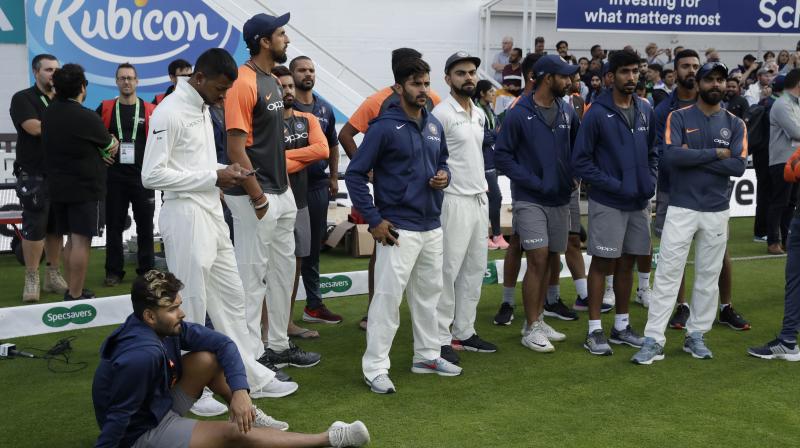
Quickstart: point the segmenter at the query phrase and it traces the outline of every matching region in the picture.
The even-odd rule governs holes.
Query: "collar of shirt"
[[[196,107],[202,111],[206,105],[204,100],[197,90],[189,84],[188,80],[184,79],[184,77],[179,77],[177,85],[173,94],[177,94],[182,98],[190,105]]]
[[[784,92],[786,93],[786,97],[794,103],[796,104],[800,104],[800,97],[798,97],[794,95],[789,92]]]
[[[474,103],[470,108],[470,114],[467,114],[467,112],[455,98],[452,94],[448,94],[444,102],[450,105],[455,112],[458,113],[471,116],[469,117],[473,119],[478,112],[478,108],[474,106]]]

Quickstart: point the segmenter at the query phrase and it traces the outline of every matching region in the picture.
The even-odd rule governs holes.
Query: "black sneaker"
[[[279,381],[284,382],[288,382],[292,380],[292,378],[282,370],[277,367],[273,364],[269,358],[267,352],[260,358],[256,361],[258,362],[274,372],[275,372],[275,378]]]
[[[489,342],[482,340],[477,334],[473,334],[471,337],[465,340],[461,340],[461,344],[465,351],[477,352],[484,353],[493,353],[497,351],[497,346]]]
[[[562,320],[569,321],[578,320],[578,314],[571,310],[565,305],[559,296],[557,302],[553,304],[544,304],[544,316],[555,317]]]
[[[732,305],[727,305],[729,306],[725,306],[719,314],[719,323],[728,325],[731,328],[738,331],[745,331],[751,329],[750,323],[746,320],[738,313],[733,309]]]
[[[82,292],[80,297],[72,297],[67,290],[64,294],[63,300],[65,301],[69,301],[84,300],[91,299],[95,298],[94,294],[90,291],[84,289]]]
[[[669,327],[675,329],[685,329],[688,319],[690,315],[690,310],[687,304],[678,304],[675,312],[669,322]]]
[[[496,325],[510,325],[514,318],[513,314],[514,308],[513,306],[505,302],[504,301],[501,305],[499,310],[495,316],[493,322]]]
[[[120,276],[111,274],[106,276],[104,280],[103,285],[107,287],[113,287],[118,286],[121,282],[122,278]]]
[[[289,342],[290,348],[279,353],[268,348],[265,353],[268,358],[276,367],[281,368],[288,366],[303,368],[312,367],[318,364],[321,360],[321,356],[319,353],[311,352],[305,352],[291,341]]]
[[[449,345],[442,345],[441,348],[441,352],[440,357],[453,364],[459,364],[460,358],[453,348]]]

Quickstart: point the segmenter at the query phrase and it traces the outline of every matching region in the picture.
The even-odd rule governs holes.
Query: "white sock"
[[[589,332],[590,334],[596,330],[602,330],[601,320],[589,320],[588,322],[589,328]]]
[[[614,275],[610,275],[606,276],[606,288],[613,288],[613,285]]]
[[[623,314],[616,314],[615,319],[614,328],[618,331],[622,331],[626,329],[629,324],[629,313]]]
[[[724,310],[727,306],[730,306],[730,304],[720,304],[720,307],[719,305],[720,312]]]
[[[650,272],[638,272],[638,280],[639,278],[638,287],[640,289],[645,288],[649,288],[650,286],[649,282],[650,276]]]
[[[552,285],[548,286],[548,289],[546,299],[546,303],[551,305],[557,303],[558,299],[560,295],[560,284],[555,284],[557,285]]]
[[[585,299],[588,297],[588,293],[587,278],[582,278],[580,279],[574,280],[574,283],[577,294],[581,299]]]

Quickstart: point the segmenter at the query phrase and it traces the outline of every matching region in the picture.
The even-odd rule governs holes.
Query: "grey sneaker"
[[[797,343],[791,344],[777,338],[762,346],[748,348],[748,354],[752,356],[764,359],[777,359],[789,361],[800,361],[800,350]]]
[[[588,334],[583,346],[593,355],[608,356],[612,355],[613,351],[610,346],[601,328]]]
[[[609,342],[620,345],[625,344],[635,348],[641,348],[644,342],[644,338],[633,330],[629,324],[623,331],[619,331],[612,327],[611,334]]]
[[[656,361],[664,360],[663,347],[652,338],[646,337],[644,339],[642,347],[631,359],[634,364],[645,365],[649,365]]]
[[[386,394],[395,393],[396,391],[395,387],[391,380],[387,374],[380,374],[371,381],[365,377],[364,379],[366,384],[370,387],[371,391],[380,394]]]
[[[39,271],[31,271],[33,272],[25,271],[25,281],[22,299],[23,303],[35,303],[39,301],[40,297],[40,286]]]
[[[339,421],[333,423],[328,430],[328,434],[330,446],[335,448],[344,447],[359,447],[365,445],[370,442],[370,436],[368,430],[363,422],[357,420],[349,424]]]
[[[414,373],[425,374],[434,373],[441,376],[459,376],[462,372],[462,368],[451,363],[440,357],[433,360],[425,360],[413,363],[411,370]]]
[[[67,283],[57,268],[49,267],[46,270],[43,288],[46,292],[50,292],[60,294],[64,294],[69,288]]]
[[[288,423],[275,419],[265,413],[260,409],[254,405],[253,405],[256,415],[255,421],[253,427],[260,427],[277,429],[281,431],[286,431],[289,427]]]
[[[712,353],[705,344],[702,333],[694,332],[686,335],[683,348],[684,351],[691,354],[695,359],[712,359],[713,355]]]

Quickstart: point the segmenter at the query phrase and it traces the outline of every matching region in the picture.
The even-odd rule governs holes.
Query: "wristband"
[[[257,210],[265,209],[269,207],[269,201],[265,201],[263,204],[259,205],[254,205],[254,209]]]
[[[250,200],[251,204],[255,205],[255,203],[259,201],[266,196],[265,195],[263,192],[260,195],[255,198],[250,198]]]

